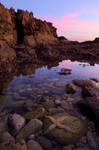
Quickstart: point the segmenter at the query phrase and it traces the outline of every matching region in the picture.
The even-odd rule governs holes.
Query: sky
[[[30,11],[32,11],[35,17],[52,22],[53,24],[57,29],[57,34],[60,36],[64,36],[68,39],[71,40],[84,41],[88,40],[92,40],[96,37],[99,37],[99,0],[0,0],[0,2],[6,6],[8,8],[12,7],[16,10],[18,9],[22,9]]]

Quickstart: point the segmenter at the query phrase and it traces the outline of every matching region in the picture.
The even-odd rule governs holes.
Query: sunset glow
[[[0,2],[2,3],[8,8],[12,7],[16,9],[20,8],[21,9],[28,10],[33,12],[35,17],[52,22],[55,27],[57,28],[57,32],[59,36],[65,36],[67,39],[72,40],[84,41],[87,40],[92,40],[96,37],[99,37],[99,1],[97,0],[86,0],[80,1],[76,0],[76,2],[73,0],[68,1],[64,0],[60,1],[61,0],[53,0],[55,1],[49,0],[43,0],[43,2],[42,2],[39,0],[34,1],[30,0],[29,0],[24,3],[24,0],[16,0],[12,1],[6,0],[1,0]]]

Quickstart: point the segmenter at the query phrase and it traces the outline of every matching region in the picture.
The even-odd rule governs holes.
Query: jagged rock
[[[16,54],[14,50],[8,46],[6,42],[2,40],[0,40],[0,64],[2,62],[7,63],[8,62],[12,62],[12,64],[15,58],[16,58]]]
[[[8,125],[10,128],[11,133],[14,135],[16,135],[24,125],[25,124],[25,120],[21,115],[17,114],[10,114],[8,118]]]
[[[12,20],[11,16],[10,11],[6,8],[0,3],[0,39],[3,40],[7,41],[9,44],[12,44],[16,42],[17,35],[15,30],[14,29]]]
[[[24,37],[24,43],[25,45],[30,47],[33,48],[36,46],[36,42],[33,36],[34,35],[27,36],[29,35],[25,36]]]
[[[35,142],[37,141],[31,140],[30,141],[29,140],[27,144],[28,150],[43,150],[39,143]]]
[[[40,130],[41,129],[43,124],[40,120],[36,119],[31,119],[33,120],[29,121],[29,123],[25,125],[25,126],[20,132],[17,136],[16,139],[18,141],[20,141],[20,139],[24,139],[25,140],[32,134]]]

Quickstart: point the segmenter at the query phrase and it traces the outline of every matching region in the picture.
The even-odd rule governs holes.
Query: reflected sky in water
[[[7,91],[7,95],[6,93],[5,99],[2,100],[3,106],[7,106],[12,104],[13,102],[18,101],[24,101],[28,99],[37,101],[40,97],[45,96],[53,96],[57,95],[62,97],[62,96],[66,95],[66,84],[76,78],[82,78],[84,79],[95,78],[99,80],[99,65],[97,64],[93,65],[95,66],[90,66],[90,64],[76,61],[73,62],[69,60],[66,60],[61,62],[55,67],[48,69],[46,65],[46,67],[38,68],[33,74],[29,75],[24,75],[26,76],[21,75],[17,77],[18,76],[14,76],[12,81],[9,85]],[[69,67],[72,69],[72,73],[68,75],[60,75],[59,73],[62,67],[63,68],[65,67]]]

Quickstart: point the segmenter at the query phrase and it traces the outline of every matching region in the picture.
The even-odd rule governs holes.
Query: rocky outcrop
[[[9,43],[11,43],[9,44],[15,43],[17,36],[15,29],[14,30],[15,25],[13,23],[11,15],[9,10],[6,8],[1,4],[0,5],[0,40],[4,40]]]
[[[24,37],[27,36],[28,36],[29,40],[31,38],[31,34],[33,38],[38,44],[38,40],[40,43],[45,37],[48,42],[48,39],[52,40],[57,37],[56,30],[57,29],[53,27],[52,24],[45,21],[42,21],[38,19],[34,18],[33,14],[32,12],[24,11],[19,9],[16,13],[12,7],[10,10],[6,8],[1,4],[0,5],[0,39],[4,40],[9,43],[7,44],[13,45],[17,43],[22,43],[24,41]]]
[[[77,42],[73,42],[68,40],[64,37],[63,36],[59,37],[57,35],[56,29],[51,23],[44,21],[35,18],[32,12],[25,11],[20,9],[16,12],[13,8],[8,9],[6,8],[0,3],[0,73],[5,72],[9,73],[10,72],[14,72],[13,68],[15,68],[15,64],[19,65],[21,64],[34,63],[32,64],[39,63],[39,65],[41,61],[45,62],[45,63],[49,61],[60,61],[64,59],[69,59],[73,60],[78,59],[76,60],[81,60],[81,59],[90,61],[92,65],[97,61],[99,62],[99,38],[97,38],[93,41],[89,41],[81,43]]]

